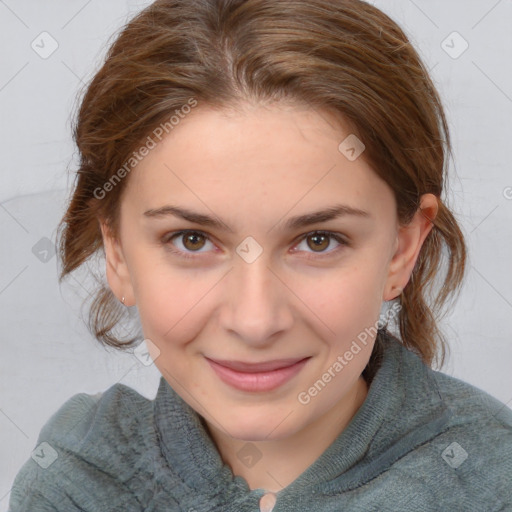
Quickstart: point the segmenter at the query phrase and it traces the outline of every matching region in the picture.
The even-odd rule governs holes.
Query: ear
[[[383,295],[383,301],[389,301],[399,296],[409,281],[410,277],[424,241],[431,230],[433,226],[433,221],[438,213],[438,204],[436,196],[429,193],[421,196],[420,205],[414,216],[408,224],[404,226],[400,226],[397,235],[397,248],[389,265],[389,272]]]
[[[134,305],[136,301],[133,289],[128,268],[121,244],[118,238],[114,237],[108,225],[103,219],[99,219],[99,222],[102,235],[106,261],[106,275],[108,283],[112,291],[120,302],[124,296],[126,306]]]

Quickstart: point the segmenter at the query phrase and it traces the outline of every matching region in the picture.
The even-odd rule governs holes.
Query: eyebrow
[[[329,221],[344,216],[355,216],[361,218],[371,218],[370,213],[366,211],[346,205],[335,205],[324,209],[289,218],[284,225],[284,229],[289,230],[295,230],[310,225]],[[154,209],[151,209],[144,212],[144,216],[150,218],[163,218],[169,216],[174,216],[196,224],[212,227],[221,230],[226,230],[232,233],[232,229],[224,223],[216,218],[180,207],[171,205],[168,205]]]

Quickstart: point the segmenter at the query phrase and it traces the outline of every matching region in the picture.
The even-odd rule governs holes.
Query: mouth
[[[297,358],[283,359],[253,363],[240,361],[222,360],[207,358],[206,359],[219,378],[225,383],[239,390],[251,392],[257,392],[270,391],[281,386],[293,377],[300,372],[310,358]]]

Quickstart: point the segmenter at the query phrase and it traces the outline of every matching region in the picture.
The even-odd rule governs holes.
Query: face
[[[131,171],[122,199],[119,239],[114,241],[103,227],[109,285],[118,297],[125,296],[127,305],[137,305],[145,337],[160,350],[154,364],[178,394],[210,424],[241,440],[278,439],[293,435],[344,402],[357,385],[373,348],[374,337],[370,336],[350,360],[343,357],[361,333],[376,325],[383,301],[393,298],[392,286],[404,288],[427,229],[399,230],[393,193],[364,160],[364,154],[352,162],[337,147],[351,133],[327,113],[276,104],[270,107],[248,106],[243,112],[229,113],[199,106]],[[225,361],[252,363],[283,361],[281,370],[237,371],[224,367]],[[323,210],[344,207],[338,216],[305,224],[291,220]],[[196,218],[172,214],[170,207],[196,213]]]

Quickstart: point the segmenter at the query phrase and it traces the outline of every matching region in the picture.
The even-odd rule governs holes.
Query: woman
[[[445,341],[437,325],[442,308],[459,289],[464,276],[466,252],[463,234],[443,198],[450,139],[440,98],[421,60],[401,29],[381,11],[360,0],[158,0],[134,18],[117,38],[82,100],[74,134],[81,158],[76,183],[61,228],[62,279],[103,249],[108,283],[99,287],[91,309],[91,329],[99,342],[122,349],[133,349],[140,359],[153,360],[163,376],[154,402],[119,383],[97,396],[76,394],[57,411],[42,430],[34,454],[18,474],[11,495],[10,511],[28,510],[317,511],[503,510],[512,504],[512,412],[482,391],[430,368],[443,357]],[[116,331],[125,322],[124,308],[136,306],[144,336],[122,339]],[[447,262],[444,274],[438,275],[443,252]]]

